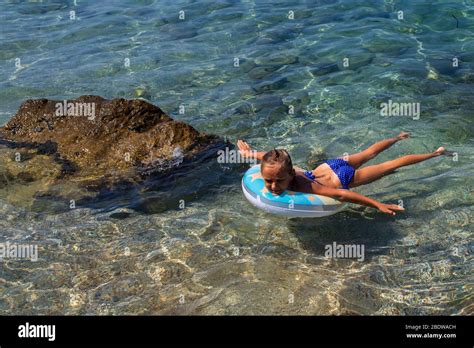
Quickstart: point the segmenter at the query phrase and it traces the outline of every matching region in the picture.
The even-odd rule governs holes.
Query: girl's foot
[[[402,140],[408,138],[411,134],[412,133],[402,131],[397,137],[397,140]]]
[[[443,155],[445,153],[446,149],[444,147],[440,147],[433,153],[436,154],[438,156]]]
[[[443,147],[441,147],[434,153],[439,153],[439,155],[442,155],[450,157],[454,157],[457,153],[455,151],[451,151],[447,150]]]

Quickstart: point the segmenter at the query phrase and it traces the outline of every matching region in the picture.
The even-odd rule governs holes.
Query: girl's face
[[[285,168],[278,164],[265,164],[262,169],[262,176],[264,180],[266,188],[274,194],[278,195],[287,189],[294,177],[294,169],[291,173]]]

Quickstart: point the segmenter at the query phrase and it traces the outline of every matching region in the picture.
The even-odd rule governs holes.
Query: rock
[[[263,66],[259,66],[254,68],[248,72],[248,76],[253,79],[258,80],[260,80],[264,78],[279,69],[282,66],[274,65],[267,65]]]
[[[310,97],[306,91],[298,91],[296,92],[291,94],[287,96],[282,99],[283,104],[287,106],[288,107],[292,106],[295,113],[299,113],[311,102],[311,98]]]
[[[372,8],[366,7],[361,7],[361,8],[350,10],[352,11],[346,11],[336,15],[333,18],[334,21],[338,21],[351,22],[367,18],[373,20],[376,18],[390,18],[390,14],[386,12],[380,11]]]
[[[234,115],[248,115],[254,113],[254,111],[251,103],[242,100],[237,102],[224,112],[225,117],[226,116],[231,117]]]
[[[454,75],[454,72],[455,74],[457,68],[453,66],[453,62],[450,58],[446,58],[444,59],[430,59],[429,62],[430,66],[435,69],[436,72],[440,74],[447,75]]]
[[[0,174],[0,188],[2,188],[9,185],[14,179],[13,175],[8,171],[2,171]]]
[[[162,31],[167,33],[170,37],[170,39],[174,41],[176,40],[180,40],[189,39],[197,36],[198,35],[198,31],[194,27],[190,25],[186,25],[186,23],[180,23],[179,25],[175,25],[171,24],[162,27]]]
[[[269,109],[274,109],[279,107],[283,105],[281,97],[276,95],[271,95],[261,94],[247,100],[249,102],[250,102],[254,112],[258,112],[262,110]]]
[[[222,173],[216,172],[218,150],[226,147],[226,142],[218,137],[201,133],[186,123],[174,120],[163,112],[160,108],[143,100],[107,99],[96,96],[82,96],[74,100],[68,100],[62,115],[63,101],[40,99],[25,101],[6,125],[0,128],[0,189],[9,185],[15,185],[8,200],[16,204],[32,206],[35,210],[53,209],[50,200],[58,203],[58,210],[68,209],[71,197],[78,203],[90,204],[107,199],[112,199],[113,195],[136,198],[137,192],[162,191],[172,183],[168,178],[178,174],[184,180],[202,173],[200,168],[206,168],[210,185],[216,182]],[[178,192],[183,196],[188,196],[184,189]],[[170,201],[177,201],[176,197],[169,196]]]
[[[314,66],[310,68],[310,72],[315,76],[320,76],[339,71],[339,68],[337,63],[323,63]]]
[[[26,183],[35,181],[35,179],[33,175],[31,173],[27,172],[20,172],[17,176],[17,177],[21,182]]]
[[[343,71],[340,71],[336,73],[318,78],[316,82],[322,86],[329,86],[345,84],[350,84],[353,77],[353,71],[351,70],[347,70]]]
[[[140,86],[136,87],[134,91],[137,98],[147,99],[151,99],[151,95],[149,91],[147,90],[149,89],[147,86],[143,85],[138,85]]]
[[[254,60],[257,65],[275,65],[280,66],[289,64],[293,64],[298,62],[298,55],[296,54],[292,54],[287,52],[283,52],[277,51],[277,52],[258,57]]]
[[[255,92],[260,93],[275,91],[279,89],[281,89],[288,83],[288,79],[285,77],[276,77],[273,79],[271,79],[267,81],[263,81],[263,82],[252,85],[252,88]]]
[[[159,108],[143,100],[129,100],[121,99],[107,100],[97,96],[83,96],[74,100],[70,100],[64,116],[60,115],[64,102],[44,99],[28,100],[22,104],[18,112],[5,126],[0,128],[0,139],[13,142],[15,147],[35,148],[38,153],[54,156],[68,166],[65,171],[82,175],[93,174],[103,174],[129,168],[150,164],[157,160],[164,161],[173,161],[178,150],[185,157],[195,154],[220,141],[216,136],[201,134],[188,124],[173,120]],[[78,107],[72,111],[71,106],[82,105],[82,109]]]
[[[407,49],[414,44],[410,41],[408,34],[407,37],[393,34],[391,36],[381,32],[368,31],[367,33],[363,35],[363,39],[362,46],[369,51],[373,53],[382,53],[386,55],[399,56],[404,53]]]
[[[283,98],[282,100],[285,105],[305,105],[303,106],[308,105],[311,101],[311,99],[307,91],[302,90],[304,91],[298,91],[291,94]]]
[[[256,66],[254,61],[252,59],[244,58],[239,58],[239,70],[245,73],[247,73],[253,69]]]
[[[420,90],[423,94],[427,96],[432,95],[437,95],[441,94],[446,91],[447,86],[446,83],[440,81],[428,79],[426,80],[422,80],[422,83],[420,83]]]
[[[461,62],[474,62],[474,52],[466,52],[459,54],[459,56],[458,57]]]
[[[470,84],[474,83],[474,73],[472,70],[464,69],[459,69],[456,74],[459,78],[459,79],[465,83],[470,83]]]
[[[155,261],[157,260],[161,261],[166,259],[166,253],[161,249],[156,249],[158,250],[154,250],[148,253],[145,258],[145,262],[151,261]]]
[[[296,38],[298,34],[298,29],[295,30],[291,28],[285,27],[285,25],[281,25],[277,29],[273,28],[265,30],[261,33],[260,33],[258,38],[255,42],[256,45],[275,44],[282,43],[289,40]]]
[[[338,58],[334,61],[329,61],[325,57],[321,62],[317,56],[312,58],[312,60],[318,60],[317,64],[312,64],[309,66],[309,70],[313,76],[321,76],[340,71],[349,70],[356,70],[364,66],[371,64],[375,57],[375,54],[366,49],[353,49],[346,53],[344,52],[338,53]],[[344,66],[345,58],[347,58],[348,66]]]
[[[370,64],[376,55],[366,50],[356,50],[352,52],[350,53],[352,54],[347,55],[349,65],[348,67],[344,67],[341,60],[338,63],[340,71],[345,70],[356,70],[360,68]]]
[[[399,71],[405,76],[409,78],[415,77],[421,79],[425,79],[427,75],[428,72],[425,64],[416,62],[410,62],[412,63],[406,66],[400,67]]]

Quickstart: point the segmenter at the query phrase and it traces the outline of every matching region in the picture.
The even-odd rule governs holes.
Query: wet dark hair
[[[289,155],[287,151],[283,149],[273,149],[265,154],[262,159],[261,167],[265,166],[267,164],[280,164],[283,168],[287,169],[287,172],[291,174],[293,171],[293,166],[290,155]]]

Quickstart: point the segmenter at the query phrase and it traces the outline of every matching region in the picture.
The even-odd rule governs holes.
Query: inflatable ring
[[[345,204],[329,197],[313,194],[290,191],[288,190],[279,195],[272,194],[265,186],[264,180],[261,174],[260,165],[256,165],[247,170],[242,179],[242,189],[245,196],[254,206],[273,214],[294,217],[322,217],[332,215],[339,212],[345,208]]]

